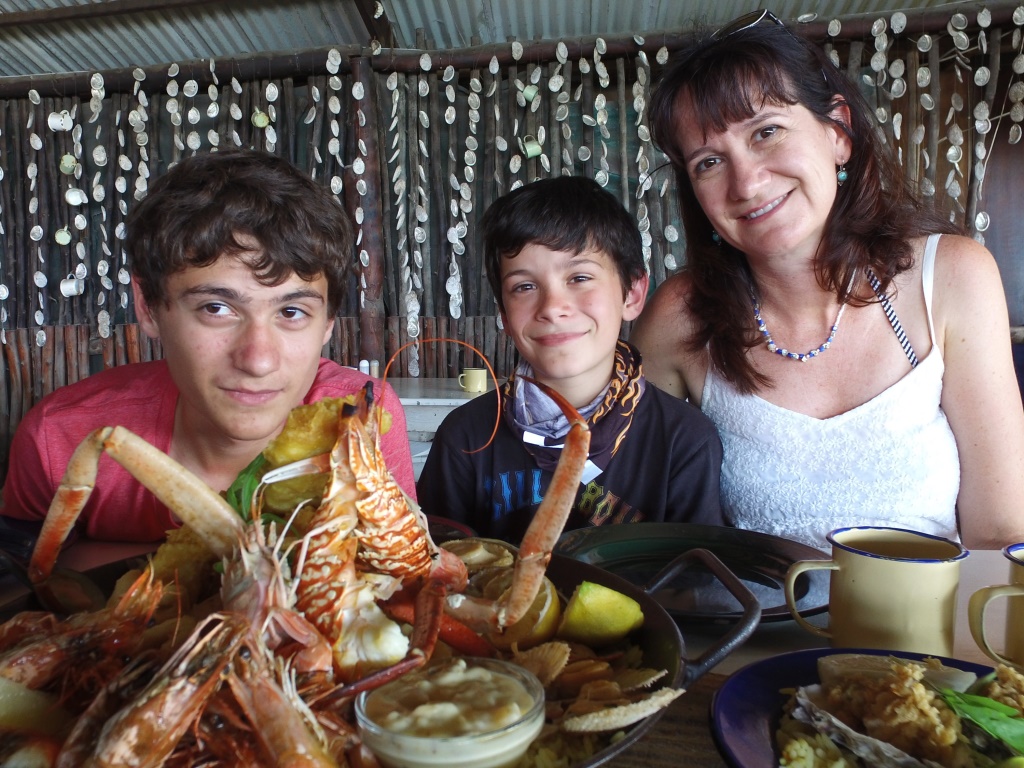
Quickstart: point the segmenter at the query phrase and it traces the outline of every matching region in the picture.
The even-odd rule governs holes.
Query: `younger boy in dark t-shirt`
[[[640,234],[633,220],[616,198],[589,178],[559,177],[532,182],[496,200],[482,219],[485,267],[506,329],[522,358],[516,371],[501,388],[501,425],[489,444],[500,399],[495,391],[481,396],[452,412],[438,428],[416,490],[424,512],[466,523],[481,535],[518,543],[549,486],[570,423],[555,403],[525,377],[532,378],[556,390],[586,418],[591,432],[590,455],[566,529],[620,522],[665,521],[723,524],[718,498],[722,446],[714,426],[699,410],[645,382],[639,351],[619,338],[622,322],[636,319],[645,304],[649,281],[644,265]]]

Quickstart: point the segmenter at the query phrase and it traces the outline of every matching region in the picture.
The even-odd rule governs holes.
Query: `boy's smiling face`
[[[543,245],[529,244],[514,257],[501,259],[502,276],[503,324],[523,358],[532,365],[536,379],[558,391],[577,407],[590,403],[611,379],[615,348],[623,322],[635,319],[644,307],[649,279],[645,276],[625,290],[615,263],[604,251],[588,249],[578,254],[566,251],[554,251]]]

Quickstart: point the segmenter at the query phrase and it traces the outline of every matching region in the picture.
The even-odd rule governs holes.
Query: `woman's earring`
[[[849,177],[849,175],[845,168],[845,164],[841,164],[838,168],[836,174],[837,184],[840,188]]]
[[[720,246],[722,240],[720,235],[717,231],[713,229],[711,234],[711,238],[713,242],[714,242],[716,246]]]

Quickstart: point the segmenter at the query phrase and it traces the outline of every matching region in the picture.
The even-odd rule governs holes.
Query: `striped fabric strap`
[[[908,338],[886,294],[881,291],[880,282],[872,270],[867,269],[866,273],[870,284],[873,289],[886,316],[896,335],[898,340],[906,355],[913,369],[918,365],[918,359]]]

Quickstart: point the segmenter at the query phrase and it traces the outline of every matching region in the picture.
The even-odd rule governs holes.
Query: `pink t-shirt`
[[[20,423],[11,445],[9,469],[3,493],[3,514],[16,519],[43,520],[74,450],[91,431],[104,426],[124,426],[164,452],[169,451],[178,393],[164,361],[116,366],[53,392],[34,406]],[[123,541],[160,541],[169,529],[178,527],[169,510],[114,460],[104,454],[100,460],[95,488],[79,519],[79,528],[89,538]],[[386,463],[402,489],[415,499],[415,484],[404,411],[394,390],[386,385],[383,406],[392,417],[391,429],[380,439]],[[326,359],[321,359],[316,377],[303,405],[328,397],[340,397],[357,392],[371,377]]]

